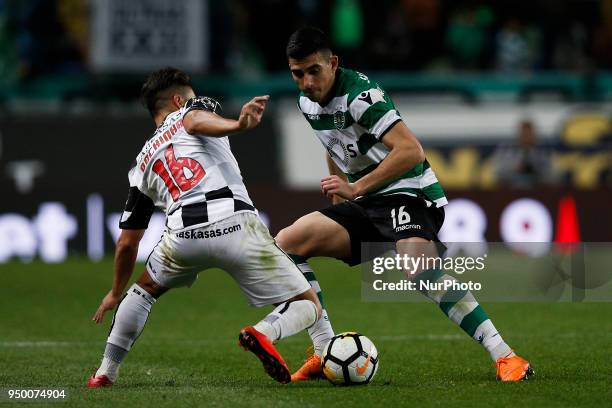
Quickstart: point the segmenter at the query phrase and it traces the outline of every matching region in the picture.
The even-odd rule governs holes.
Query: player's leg
[[[512,349],[505,342],[482,307],[476,300],[471,292],[467,290],[453,290],[451,285],[449,290],[422,290],[422,294],[437,304],[444,314],[467,334],[480,344],[488,352],[498,368],[498,378],[507,381],[515,381],[527,378],[534,373],[527,361],[515,355]],[[410,257],[418,258],[424,255],[425,258],[435,258],[439,256],[436,244],[420,237],[410,237],[397,241],[397,251],[401,256],[406,255]],[[417,281],[427,281],[431,283],[449,281],[457,281],[454,277],[444,273],[439,269],[410,271],[408,277]]]
[[[422,294],[437,304],[445,315],[471,337],[482,345],[490,354],[494,362],[501,357],[506,357],[514,353],[504,341],[483,309],[478,303],[471,292],[467,290],[454,290],[452,285],[450,290],[437,290],[421,291]],[[412,237],[397,241],[397,250],[399,254],[417,258],[423,254],[427,257],[438,258],[438,253],[434,243],[419,237]],[[439,282],[450,281],[458,281],[454,277],[438,269],[431,269],[427,270],[418,270],[413,274],[407,275],[417,281]]]
[[[244,220],[245,229],[233,237],[237,245],[233,246],[239,255],[235,267],[227,270],[237,282],[252,305],[259,306],[273,304],[277,307],[259,322],[242,330],[239,337],[240,343],[247,349],[253,352],[262,362],[267,373],[280,382],[285,383],[291,381],[290,373],[282,358],[273,345],[277,341],[297,333],[312,326],[318,319],[321,313],[321,306],[316,294],[295,264],[276,244],[266,228],[256,216],[249,214],[238,217]]]
[[[345,258],[351,255],[350,237],[346,229],[336,221],[321,212],[317,211],[308,214],[298,219],[291,225],[281,230],[276,237],[277,244],[286,252],[290,255],[295,255],[306,258],[317,256],[322,256],[338,258]]]
[[[348,258],[351,254],[350,238],[346,229],[337,222],[320,212],[313,212],[300,218],[291,225],[280,231],[276,238],[277,243],[294,261],[317,295],[323,309],[321,317],[308,331],[313,343],[314,355],[321,356],[324,347],[334,334],[327,311],[322,290],[313,270],[308,262],[308,258],[316,256],[325,256],[337,258]]]
[[[329,319],[320,286],[311,267],[307,262],[308,257],[319,256],[327,256],[340,259],[352,266],[360,263],[361,242],[376,233],[372,225],[358,205],[347,201],[304,216],[290,226],[281,231],[277,238],[279,244],[293,259],[319,296],[323,309],[322,318],[308,330],[313,342],[314,352],[306,360],[302,366],[292,377],[292,381],[302,381],[322,377],[321,360],[321,355],[325,347],[334,334]]]
[[[275,309],[259,322],[252,327],[264,334],[273,342],[289,337],[301,331],[305,328],[312,326],[321,316],[322,309],[316,293],[312,288],[286,301],[276,305]]]
[[[320,318],[321,306],[315,293],[310,287],[307,291],[275,306],[275,309],[256,324],[242,329],[239,336],[239,341],[243,348],[252,352],[260,359],[266,372],[273,378],[282,383],[289,383],[292,379],[291,372],[279,352],[275,348],[274,343],[278,341],[298,333],[314,324]]]
[[[169,289],[154,282],[146,269],[137,281],[129,288],[116,308],[103,356],[101,364],[94,376],[90,378],[87,385],[93,388],[112,384],[116,381],[120,366],[138,337],[142,333],[152,307],[158,298]]]
[[[160,296],[171,288],[190,286],[194,283],[200,270],[206,269],[206,265],[191,261],[194,253],[200,255],[203,251],[201,240],[182,239],[176,233],[165,232],[160,241],[155,247],[149,256],[144,271],[136,282],[130,288],[117,306],[109,334],[102,364],[97,374],[107,376],[108,380],[116,379],[119,367],[136,340],[142,332],[153,305]],[[99,387],[95,380],[100,377],[96,376],[89,380],[94,383],[87,386]]]

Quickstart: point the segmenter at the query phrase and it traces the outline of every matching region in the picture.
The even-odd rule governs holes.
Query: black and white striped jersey
[[[129,172],[130,187],[125,209],[120,222],[120,229],[146,229],[155,206],[165,212],[167,216],[166,226],[170,230],[175,231],[205,225],[228,217],[238,212],[256,212],[243,181],[238,164],[231,151],[228,137],[209,137],[205,135],[192,135],[186,132],[183,126],[183,118],[187,112],[198,109],[216,112],[220,105],[212,99],[205,97],[197,97],[189,100],[184,107],[168,115],[160,126],[146,143],[137,158],[135,166]]]

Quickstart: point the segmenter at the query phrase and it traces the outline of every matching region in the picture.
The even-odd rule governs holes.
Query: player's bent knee
[[[291,226],[289,226],[279,231],[275,238],[277,245],[285,251],[293,254],[292,250],[294,246],[292,241],[291,232],[290,230]]]
[[[170,289],[159,285],[154,281],[152,279],[146,269],[141,275],[136,283],[143,289],[152,296],[157,299],[162,295]]]
[[[309,257],[313,249],[312,244],[312,240],[298,228],[293,224],[290,226],[285,228],[278,233],[275,239],[280,248],[281,248],[286,252],[293,255],[297,255]]]
[[[397,241],[396,248],[398,253],[403,256],[405,255],[412,258],[424,257],[426,259],[435,259],[439,257],[436,243],[420,237],[409,237]],[[435,266],[428,266],[424,264],[417,267],[405,270],[407,278],[413,281],[419,278],[420,274]]]
[[[320,255],[330,255],[327,248],[323,245],[333,241],[335,237],[342,233],[342,228],[333,221],[318,212],[313,212],[302,217],[297,220],[291,225],[285,228],[279,232],[276,238],[277,244],[287,253],[308,257]]]

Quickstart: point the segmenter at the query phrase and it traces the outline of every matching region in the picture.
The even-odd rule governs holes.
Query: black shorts
[[[361,242],[390,242],[394,243],[402,239],[412,237],[420,237],[430,241],[439,242],[438,233],[444,221],[444,209],[436,207],[432,204],[429,208],[423,199],[418,198],[403,194],[395,194],[393,195],[361,198],[354,201],[348,201],[322,209],[319,212],[335,221],[346,229],[349,235],[351,243],[351,256],[342,260],[352,266],[362,263],[361,248]]]

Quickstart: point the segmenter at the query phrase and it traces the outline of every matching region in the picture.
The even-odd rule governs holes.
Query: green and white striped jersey
[[[371,81],[362,73],[339,67],[336,72],[336,78],[332,91],[333,97],[324,107],[308,98],[301,92],[298,98],[298,106],[335,163],[346,175],[351,183],[374,170],[390,151],[382,142],[382,138],[401,118],[390,98],[377,83]],[[422,198],[427,201],[435,203],[438,208],[448,203],[443,190],[427,160],[426,160],[399,177],[376,190],[368,193],[367,196],[376,196],[392,194],[406,194]]]

